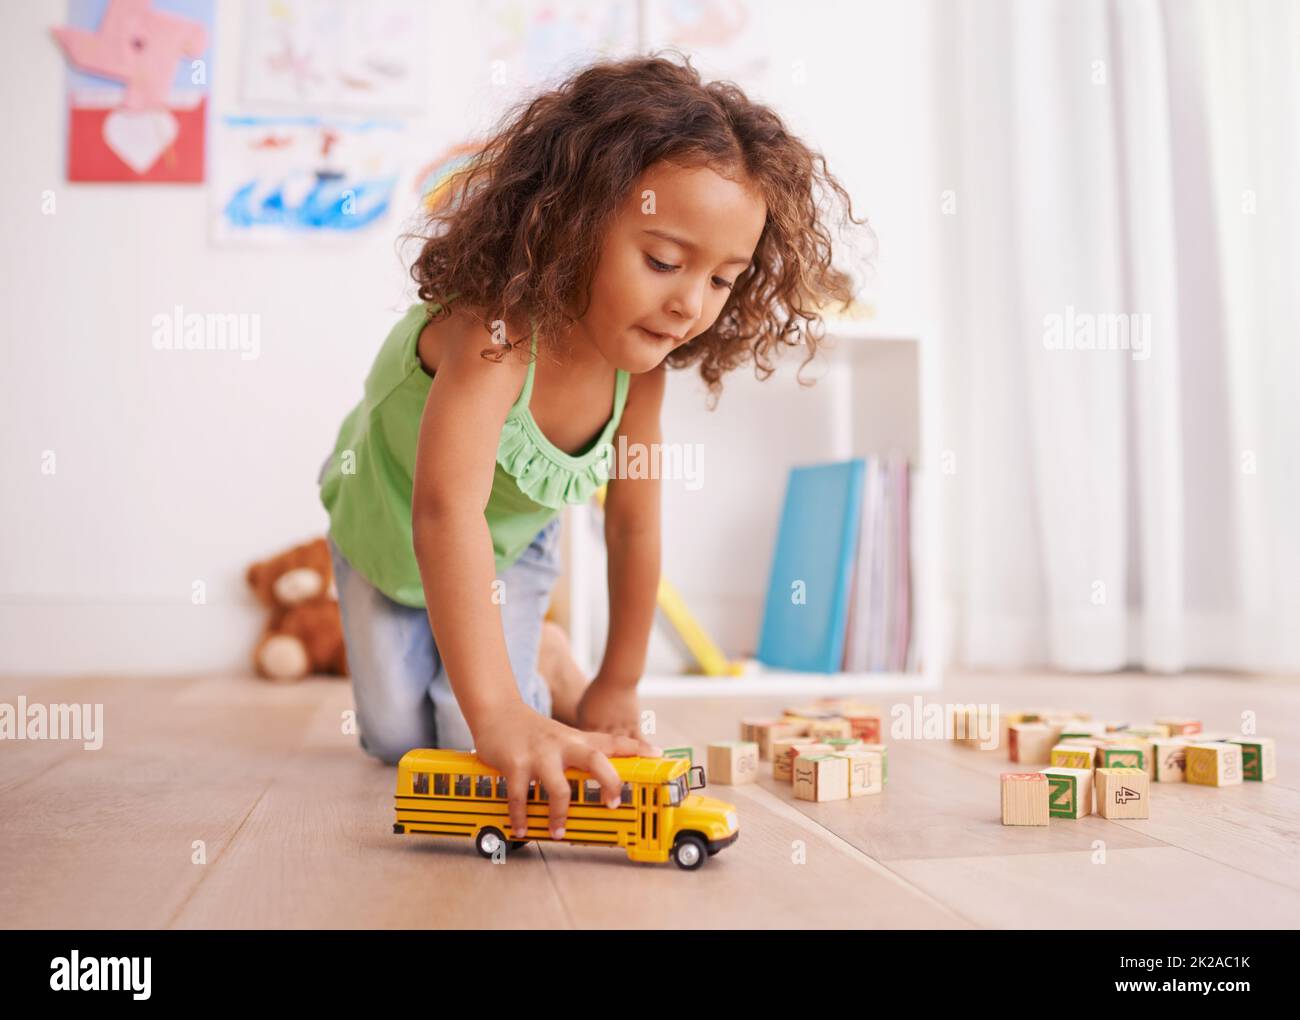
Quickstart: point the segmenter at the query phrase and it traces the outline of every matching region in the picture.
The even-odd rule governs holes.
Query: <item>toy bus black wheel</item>
[[[480,855],[486,858],[492,858],[498,853],[504,853],[507,849],[507,842],[502,831],[493,827],[484,827],[479,833],[476,839],[476,847]]]
[[[705,842],[698,836],[688,834],[680,837],[674,846],[672,854],[675,863],[680,867],[687,870],[693,870],[699,868],[707,857]]]
[[[509,848],[511,852],[516,851],[524,847],[528,844],[529,840],[511,840],[509,843]]]

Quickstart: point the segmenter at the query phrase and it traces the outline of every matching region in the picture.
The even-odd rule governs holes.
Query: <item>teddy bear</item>
[[[342,627],[329,547],[322,536],[248,567],[246,577],[258,600],[272,612],[253,654],[253,664],[258,675],[273,681],[296,681],[309,674],[348,675]]]

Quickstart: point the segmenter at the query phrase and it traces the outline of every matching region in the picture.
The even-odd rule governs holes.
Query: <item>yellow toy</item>
[[[601,784],[586,771],[566,768],[571,800],[562,842],[623,847],[631,860],[662,863],[672,859],[683,869],[692,870],[739,837],[735,805],[691,792],[705,787],[704,769],[680,758],[616,757],[608,759],[623,782],[620,807],[607,808]],[[507,839],[510,823],[505,778],[471,753],[437,749],[410,749],[397,766],[394,834],[427,833],[470,837],[482,856],[496,859],[524,845],[529,839]],[[535,779],[528,784],[527,838],[551,841],[548,824],[549,811],[546,790]]]

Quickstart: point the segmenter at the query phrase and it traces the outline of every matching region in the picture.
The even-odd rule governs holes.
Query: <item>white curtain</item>
[[[1189,668],[1300,671],[1300,154],[1300,5],[1289,1],[981,0],[936,6],[939,195],[935,196],[939,284],[934,307],[944,375],[942,420],[945,593],[952,607],[956,659],[969,666],[1175,671]]]

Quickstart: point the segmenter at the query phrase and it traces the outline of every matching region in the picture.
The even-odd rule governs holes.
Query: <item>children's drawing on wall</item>
[[[69,0],[67,25],[51,30],[68,61],[67,89],[68,118],[67,179],[78,182],[203,182],[208,86],[212,57],[212,0]]]
[[[753,0],[672,0],[672,2],[646,4],[645,41],[651,47],[676,47],[690,53],[695,64],[705,76],[729,79],[760,95],[770,95],[791,84],[797,84],[806,73],[804,54],[790,48],[788,41],[773,37],[772,19],[764,17],[761,4],[756,10]],[[774,63],[770,54],[788,54],[787,59]],[[778,74],[788,72],[788,81],[778,81]]]
[[[425,69],[429,61],[430,5],[415,0],[249,0],[244,7],[242,98],[246,103],[265,103],[313,109],[337,108],[369,113],[421,112],[427,101]]]
[[[455,178],[460,172],[467,170],[481,148],[481,144],[469,142],[455,144],[441,153],[417,173],[415,180],[415,190],[420,199],[421,206],[425,212],[432,213],[449,201],[453,197]]]
[[[214,240],[276,242],[297,238],[343,237],[356,234],[384,219],[391,209],[400,170],[397,154],[402,147],[403,125],[396,122],[303,116],[227,116],[219,120],[218,157],[214,162]]]
[[[637,3],[592,3],[587,0],[546,0],[542,3],[513,0],[486,0],[473,6],[476,32],[489,62],[490,83],[499,88],[525,88],[538,85],[597,58],[626,55],[636,51],[638,40]]]

